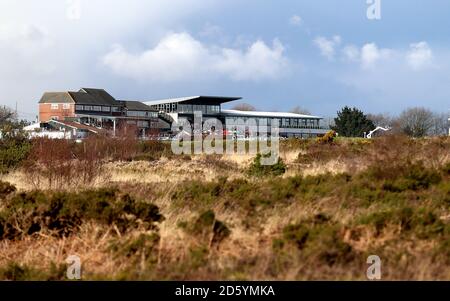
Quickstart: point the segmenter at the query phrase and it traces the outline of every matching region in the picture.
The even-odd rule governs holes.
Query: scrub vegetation
[[[281,141],[279,163],[269,167],[261,165],[260,157],[229,155],[174,156],[170,150],[170,144],[161,142],[139,142],[125,138],[112,141],[105,138],[93,138],[80,144],[64,141],[36,140],[24,148],[26,155],[14,157],[14,163],[4,165],[0,182],[0,280],[65,280],[66,258],[71,255],[80,256],[83,280],[305,280],[366,280],[367,260],[368,255],[378,255],[382,261],[382,276],[384,280],[450,280],[450,138],[411,139],[401,136],[376,138],[372,140],[340,138],[331,133],[322,139]]]

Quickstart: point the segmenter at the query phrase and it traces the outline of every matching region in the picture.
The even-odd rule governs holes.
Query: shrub
[[[18,167],[22,162],[28,155],[31,149],[31,145],[25,137],[20,136],[8,137],[0,140],[0,174],[7,173],[10,169]]]
[[[155,232],[150,234],[146,233],[141,233],[136,237],[132,237],[125,240],[115,240],[110,243],[109,250],[114,252],[117,256],[124,256],[132,260],[134,264],[142,263],[143,259],[146,264],[151,265],[157,263],[158,257],[160,238],[158,233]]]
[[[333,143],[337,135],[335,131],[331,130],[333,131],[330,131],[323,136],[318,138],[317,141],[318,143],[325,144],[329,144]]]
[[[359,223],[374,226],[378,235],[389,225],[400,226],[401,233],[408,234],[413,234],[422,239],[428,239],[444,233],[445,229],[445,225],[431,209],[425,208],[402,207],[402,208],[393,209],[372,213],[359,219]]]
[[[66,272],[66,266],[62,264],[58,265],[52,262],[48,270],[39,270],[26,265],[11,261],[5,266],[0,268],[0,279],[4,280],[17,281],[43,280],[50,281],[64,280]]]
[[[5,201],[5,207],[0,216],[0,236],[4,239],[14,239],[22,235],[29,235],[44,230],[49,230],[60,236],[68,236],[78,228],[84,221],[94,221],[104,225],[115,225],[119,231],[125,232],[132,228],[141,227],[147,230],[156,229],[156,223],[164,220],[157,206],[137,201],[127,195],[120,195],[117,190],[100,189],[100,190],[87,191],[80,193],[57,193],[53,194],[40,192],[21,193]]]
[[[285,173],[286,171],[286,166],[281,158],[279,157],[276,164],[272,165],[262,165],[261,162],[261,158],[262,158],[261,154],[257,154],[252,163],[248,169],[247,173],[252,176],[260,177],[263,176],[279,176]]]
[[[185,222],[180,223],[179,226],[187,233],[197,238],[201,243],[205,243],[209,246],[217,246],[231,234],[231,232],[227,226],[222,222],[216,219],[215,214],[212,210],[207,210],[199,215],[197,218],[189,223]]]
[[[16,187],[12,185],[11,184],[6,182],[0,181],[0,199],[2,199],[14,192],[16,191]]]
[[[106,176],[103,167],[103,163],[104,153],[100,145],[101,140],[91,139],[85,141],[81,144],[77,144],[72,141],[65,140],[43,139],[34,139],[30,154],[23,165],[25,173],[28,175],[27,180],[36,187],[46,185],[50,188],[55,190],[74,187],[79,185],[88,186],[94,184],[96,179],[102,176]]]
[[[448,162],[448,163],[444,165],[443,169],[442,169],[444,173],[445,174],[450,176],[450,162]]]
[[[353,260],[355,256],[355,252],[349,244],[343,241],[341,226],[337,223],[333,222],[327,215],[319,214],[311,218],[299,222],[295,224],[290,224],[283,229],[283,240],[295,246],[300,252],[300,256],[309,257],[315,257],[320,261],[330,266],[337,264],[347,264]],[[282,241],[277,240],[274,245],[277,249],[282,248],[286,245]]]
[[[413,164],[409,163],[401,167],[397,166],[397,175],[394,179],[388,178],[386,182],[383,185],[383,189],[390,191],[397,192],[401,192],[407,190],[413,190],[428,189],[432,185],[438,184],[442,178],[440,174],[437,170],[425,168],[422,162]],[[379,173],[378,178],[384,177],[385,176]]]

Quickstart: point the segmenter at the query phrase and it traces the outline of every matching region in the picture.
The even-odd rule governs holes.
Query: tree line
[[[388,114],[367,114],[356,108],[345,107],[337,113],[337,117],[334,120],[335,125],[331,127],[340,135],[347,137],[362,137],[377,127],[389,128],[393,134],[405,134],[412,137],[417,138],[428,136],[439,136],[448,134],[449,126],[448,120],[449,116],[443,113],[435,113],[428,109],[421,107],[415,107],[406,109],[397,116],[392,116]]]

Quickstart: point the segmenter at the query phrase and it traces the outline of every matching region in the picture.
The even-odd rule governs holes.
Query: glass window
[[[102,111],[105,112],[110,112],[111,111],[111,107],[107,106],[103,106],[105,107],[102,107]]]
[[[100,106],[93,106],[93,111],[98,111],[96,112],[102,111],[102,107]]]
[[[63,103],[63,109],[67,110],[70,109],[70,104],[65,103],[64,105]]]
[[[119,107],[112,107],[112,112],[119,112],[119,110],[120,112]]]
[[[76,105],[76,107],[75,107],[77,111],[83,111],[84,110],[84,106],[82,105]]]
[[[149,122],[147,121],[138,121],[137,123],[138,127],[148,128],[149,126]]]
[[[59,104],[51,104],[51,109],[54,110],[58,110],[59,108]]]
[[[92,111],[92,106],[84,106],[84,110],[87,111]]]

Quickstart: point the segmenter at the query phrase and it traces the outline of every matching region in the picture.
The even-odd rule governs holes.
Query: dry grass
[[[134,229],[122,234],[112,225],[103,225],[90,221],[83,223],[77,231],[68,237],[59,237],[45,230],[19,239],[0,241],[0,271],[12,263],[38,271],[26,276],[33,279],[48,279],[49,268],[52,264],[63,265],[67,255],[79,255],[83,261],[83,279],[189,279],[272,280],[339,279],[346,280],[365,279],[367,265],[365,261],[369,254],[379,254],[382,258],[383,279],[396,280],[415,280],[450,279],[449,241],[450,203],[446,203],[450,189],[445,171],[442,181],[425,189],[396,192],[383,191],[382,182],[377,185],[379,199],[371,200],[376,190],[363,190],[367,185],[364,171],[378,162],[393,162],[400,160],[424,161],[424,168],[441,169],[450,161],[449,139],[411,141],[379,141],[376,145],[345,141],[341,141],[338,147],[329,149],[337,156],[330,157],[326,149],[310,148],[303,145],[282,149],[281,155],[288,168],[283,177],[256,179],[250,178],[244,173],[253,158],[246,156],[195,156],[191,158],[162,157],[154,161],[116,161],[107,163],[104,167],[109,176],[107,182],[94,181],[92,187],[115,186],[122,192],[157,205],[165,219],[159,226],[159,240],[155,248],[142,247],[131,253],[124,253],[126,242],[136,242],[142,234],[151,234],[141,229]],[[419,217],[421,208],[429,208],[438,218],[436,225],[444,225],[444,233],[426,232],[428,236],[421,237],[419,231],[430,231],[427,224],[416,224],[412,230],[406,230],[392,217],[388,217],[382,230],[378,231],[372,222],[363,223],[359,220],[387,210],[399,210],[410,206]],[[205,246],[201,240],[183,230],[180,224],[190,223],[205,209],[214,210],[216,220],[223,222],[230,231],[230,236],[215,247]],[[331,216],[330,224],[307,227],[318,237],[300,250],[284,236],[286,227],[293,224],[308,225],[310,219],[319,215]],[[36,188],[27,184],[25,172],[19,170],[3,176],[0,180],[12,183],[21,191],[29,191]],[[335,250],[336,262],[320,257],[328,250]],[[311,179],[297,187],[288,183],[297,177]],[[177,196],[177,191],[191,189],[192,196]],[[311,153],[314,159],[300,162],[298,158]],[[349,183],[339,177],[345,173],[353,175]],[[246,186],[251,188],[239,193],[222,189],[238,189]],[[229,178],[224,184],[211,184],[221,177]],[[235,179],[245,179],[248,184],[236,184]],[[276,193],[269,189],[276,189],[278,183],[283,189]],[[341,246],[350,246],[349,254],[345,253]],[[316,185],[314,181],[328,178],[324,183]],[[64,274],[54,277],[64,279]]]

